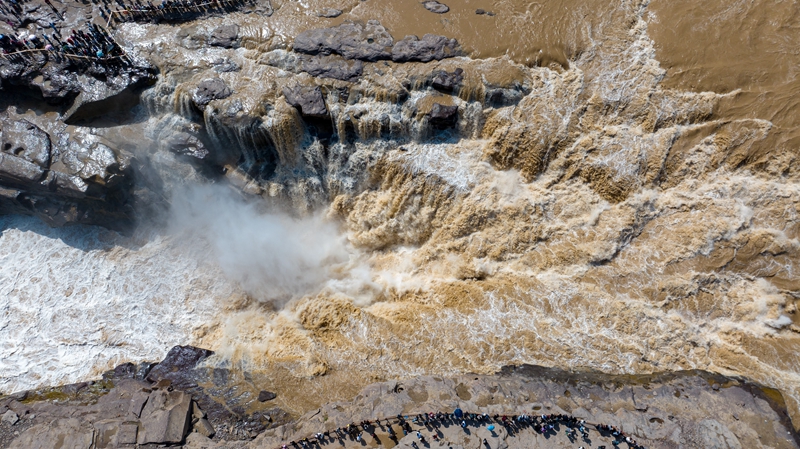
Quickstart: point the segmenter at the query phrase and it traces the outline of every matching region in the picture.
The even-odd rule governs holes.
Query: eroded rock
[[[29,185],[34,184],[43,178],[44,170],[39,166],[20,157],[14,156],[4,153],[0,153],[0,183],[6,183],[14,185]]]
[[[402,62],[417,61],[426,62],[453,57],[458,55],[459,49],[458,43],[455,39],[451,39],[444,36],[427,34],[421,39],[414,35],[408,36],[395,44],[392,50],[392,60],[396,62]]]
[[[363,63],[359,60],[347,60],[341,57],[333,55],[315,55],[313,56],[305,56],[301,58],[302,62],[302,70],[316,77],[331,78],[346,81],[355,81],[363,74]]]
[[[47,449],[60,448],[83,449],[90,449],[93,444],[93,429],[88,425],[75,418],[68,418],[66,419],[58,419],[48,423],[35,425],[23,433],[10,444],[9,449]]]
[[[266,402],[272,400],[273,400],[278,396],[274,393],[269,391],[263,390],[259,392],[258,399],[259,402]]]
[[[225,48],[234,48],[239,46],[239,27],[235,24],[225,24],[214,29],[211,34],[208,41],[209,45],[222,47]]]
[[[293,47],[294,51],[314,55],[320,54],[324,55],[337,54],[349,59],[356,59],[366,61],[375,61],[391,58],[394,39],[384,27],[377,21],[370,21],[365,24],[353,22],[346,22],[338,26],[329,28],[309,30],[299,34],[295,39]]]
[[[460,87],[463,80],[463,69],[457,67],[453,72],[449,72],[442,70],[437,71],[432,74],[431,84],[435,89],[446,92],[451,92]]]
[[[326,116],[328,112],[320,87],[301,86],[297,86],[284,88],[283,93],[286,99],[287,103],[299,109],[303,115],[315,117],[321,117]]]
[[[12,426],[16,424],[19,420],[19,416],[13,411],[12,410],[8,410],[1,416],[0,421],[4,424],[10,425]]]
[[[429,11],[435,13],[439,14],[443,14],[449,12],[449,7],[446,5],[434,0],[431,0],[422,2],[422,6]]]
[[[232,95],[232,91],[222,79],[218,78],[213,78],[211,79],[206,79],[199,84],[193,96],[193,100],[198,107],[203,107],[212,101],[226,98]]]
[[[329,18],[335,18],[341,15],[343,12],[342,10],[333,8],[325,8],[321,10],[316,14],[320,17]]]
[[[175,346],[169,351],[164,360],[151,369],[146,379],[151,382],[157,382],[163,379],[171,379],[173,382],[183,376],[196,367],[198,363],[212,355],[213,351],[208,350],[191,346]]]
[[[191,396],[180,391],[172,391],[158,390],[151,393],[141,414],[141,429],[138,433],[137,444],[175,444],[183,441],[190,428]]]
[[[49,135],[37,126],[26,120],[0,120],[0,151],[16,156],[38,165],[43,168],[48,168],[50,164],[51,150],[51,143]]]
[[[454,105],[443,105],[435,102],[428,115],[431,124],[438,128],[446,128],[454,126],[457,121],[458,115],[458,107]]]

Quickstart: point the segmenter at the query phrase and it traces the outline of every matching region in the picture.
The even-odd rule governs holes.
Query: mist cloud
[[[260,301],[283,305],[290,299],[319,291],[334,278],[347,271],[346,266],[355,257],[349,248],[345,235],[337,229],[336,225],[320,215],[304,218],[294,218],[280,212],[263,212],[263,204],[246,201],[225,186],[209,185],[196,185],[183,188],[174,195],[170,218],[170,230],[203,257],[212,257],[228,278],[236,282],[250,295]]]

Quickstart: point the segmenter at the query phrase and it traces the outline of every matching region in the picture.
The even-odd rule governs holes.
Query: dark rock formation
[[[421,39],[416,36],[407,36],[402,40],[396,43],[392,50],[392,60],[396,62],[404,62],[415,61],[428,62],[434,60],[439,60],[459,55],[458,42],[454,39],[450,39],[444,36],[427,34]]]
[[[363,74],[363,63],[359,60],[347,60],[335,55],[316,55],[314,56],[305,56],[301,58],[302,64],[302,70],[316,77],[331,78],[346,81],[355,81]]]
[[[320,54],[324,55],[337,54],[349,59],[356,59],[366,61],[376,61],[391,58],[394,39],[378,21],[369,21],[366,25],[352,22],[346,22],[336,27],[311,30],[301,33],[296,37],[293,47],[294,51],[313,55]]]
[[[457,68],[452,72],[442,71],[444,70],[437,71],[432,74],[431,83],[432,87],[443,92],[451,92],[459,88],[463,80],[463,69]]]
[[[449,12],[449,7],[446,5],[434,0],[430,0],[422,2],[423,7],[429,11],[439,14],[443,14]]]
[[[238,47],[239,41],[239,27],[235,24],[226,24],[218,27],[213,30],[209,38],[209,45],[216,46],[227,48],[233,48]]]
[[[327,116],[328,112],[320,87],[298,86],[293,87],[288,87],[283,89],[283,93],[286,99],[287,103],[299,109],[303,115],[314,117],[322,117]]]
[[[263,390],[259,392],[258,399],[259,402],[266,402],[272,400],[273,400],[278,396],[274,393],[269,391]]]
[[[99,142],[82,144],[61,133],[52,136],[28,120],[16,120],[2,115],[0,122],[0,213],[16,213],[36,215],[55,227],[73,223],[98,224],[115,229],[124,230],[129,228],[135,220],[132,210],[131,188],[133,180],[132,159]]]
[[[435,103],[428,115],[431,124],[436,127],[441,129],[453,127],[457,121],[458,117],[458,107],[454,105],[451,106]]]
[[[199,84],[194,94],[193,99],[196,105],[203,107],[212,101],[229,97],[232,93],[231,89],[227,86],[223,80],[219,78],[214,78],[210,79],[206,79]]]
[[[200,160],[204,159],[209,155],[209,151],[205,146],[201,140],[197,137],[185,132],[176,132],[171,135],[167,144],[170,150],[178,154],[195,158]]]
[[[440,60],[458,55],[458,41],[442,36],[427,34],[420,39],[416,36],[408,36],[395,44],[393,38],[378,21],[370,21],[365,25],[352,22],[346,22],[336,27],[311,30],[299,34],[294,41],[293,49],[297,52],[313,55],[325,55],[338,54],[347,59],[354,59],[372,62],[389,59],[399,62]]]
[[[149,382],[157,382],[163,379],[168,379],[177,381],[189,371],[195,368],[198,363],[212,355],[214,351],[188,346],[176,346],[170,350],[164,360],[153,367],[150,371],[146,378]]]

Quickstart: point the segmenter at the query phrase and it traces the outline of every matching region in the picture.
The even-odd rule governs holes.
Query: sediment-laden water
[[[800,186],[797,171],[800,25],[797,4],[745,1],[691,3],[682,1],[550,2],[451,0],[448,14],[431,14],[414,1],[274,2],[270,18],[237,13],[181,25],[121,24],[115,33],[131,54],[157,64],[161,73],[130,118],[111,124],[86,123],[71,128],[73,133],[98,136],[150,159],[171,195],[171,208],[157,224],[145,223],[129,237],[93,227],[50,228],[33,218],[0,217],[0,391],[10,391],[89,378],[122,361],[159,360],[173,344],[192,344],[217,350],[215,362],[271,373],[282,406],[299,413],[322,402],[344,398],[370,381],[424,374],[491,373],[505,365],[523,363],[631,374],[695,368],[745,376],[785,392],[797,422],[800,397],[800,316],[797,312]],[[291,45],[297,33],[350,20],[378,20],[395,38],[432,33],[457,38],[467,55],[430,63],[369,62],[358,82],[322,82],[292,71]],[[158,146],[175,128],[203,127],[219,153],[230,152],[227,178],[208,187],[205,175]],[[324,85],[328,114],[321,124],[303,118],[281,98],[281,87],[290,82]],[[213,72],[234,92],[199,112],[192,109],[190,89]],[[196,37],[230,21],[239,24],[243,47],[235,50],[204,46]],[[464,70],[462,86],[452,92],[436,91],[422,80],[434,69],[450,71]],[[424,117],[435,104],[458,106],[458,121],[448,130],[435,129]],[[332,6],[345,11],[335,19],[319,18],[315,12]],[[222,58],[240,70],[212,72]],[[504,97],[493,103],[488,97],[502,90]],[[477,7],[495,14],[475,15]]]

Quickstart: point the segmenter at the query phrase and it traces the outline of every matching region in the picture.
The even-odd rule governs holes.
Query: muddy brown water
[[[375,169],[373,189],[335,198],[328,211],[369,266],[383,290],[361,303],[337,291],[307,295],[278,312],[229,286],[210,289],[221,275],[201,267],[186,269],[187,286],[163,294],[164,302],[185,296],[185,313],[179,320],[190,343],[211,348],[247,369],[261,370],[270,389],[280,393],[276,403],[298,415],[327,401],[347,399],[369,382],[395,377],[493,371],[512,363],[532,363],[565,368],[583,367],[629,375],[684,369],[703,369],[744,376],[783,392],[797,427],[800,393],[800,327],[797,273],[800,261],[800,187],[796,162],[800,143],[800,5],[796,2],[730,0],[726,2],[450,0],[448,14],[432,14],[414,0],[272,1],[276,13],[268,18],[239,15],[209,19],[206,28],[235,19],[246,36],[271,36],[272,47],[287,47],[298,32],[351,20],[379,20],[397,40],[408,34],[435,33],[457,38],[471,58],[504,58],[521,65],[499,65],[509,79],[532,79],[533,93],[516,108],[486,117],[484,133],[452,145],[419,146]],[[168,40],[157,41],[175,30],[167,25],[120,27],[128,38],[153,39],[151,57],[178,51]],[[223,74],[236,90],[256,98],[265,91],[252,61],[263,48],[236,54],[248,79],[236,86],[236,74]],[[547,140],[563,142],[551,159],[516,163],[530,155],[516,150]],[[156,359],[146,348],[166,341],[141,338],[133,349],[115,349],[116,361]],[[473,79],[499,77],[480,62],[445,62],[466,67]],[[345,10],[337,19],[319,18],[315,12],[327,7]],[[106,131],[106,137],[143,134],[123,127]],[[161,248],[153,248],[147,258],[158,272]],[[114,329],[112,342],[130,341],[125,329]],[[176,332],[176,326],[146,329],[141,334]],[[32,240],[9,231],[5,244]],[[195,76],[164,64],[179,80]],[[119,259],[136,261],[137,253],[119,251]],[[6,266],[25,266],[8,254]],[[159,284],[150,277],[130,281]],[[54,286],[42,296],[59,296]],[[87,281],[87,296],[97,295]]]

